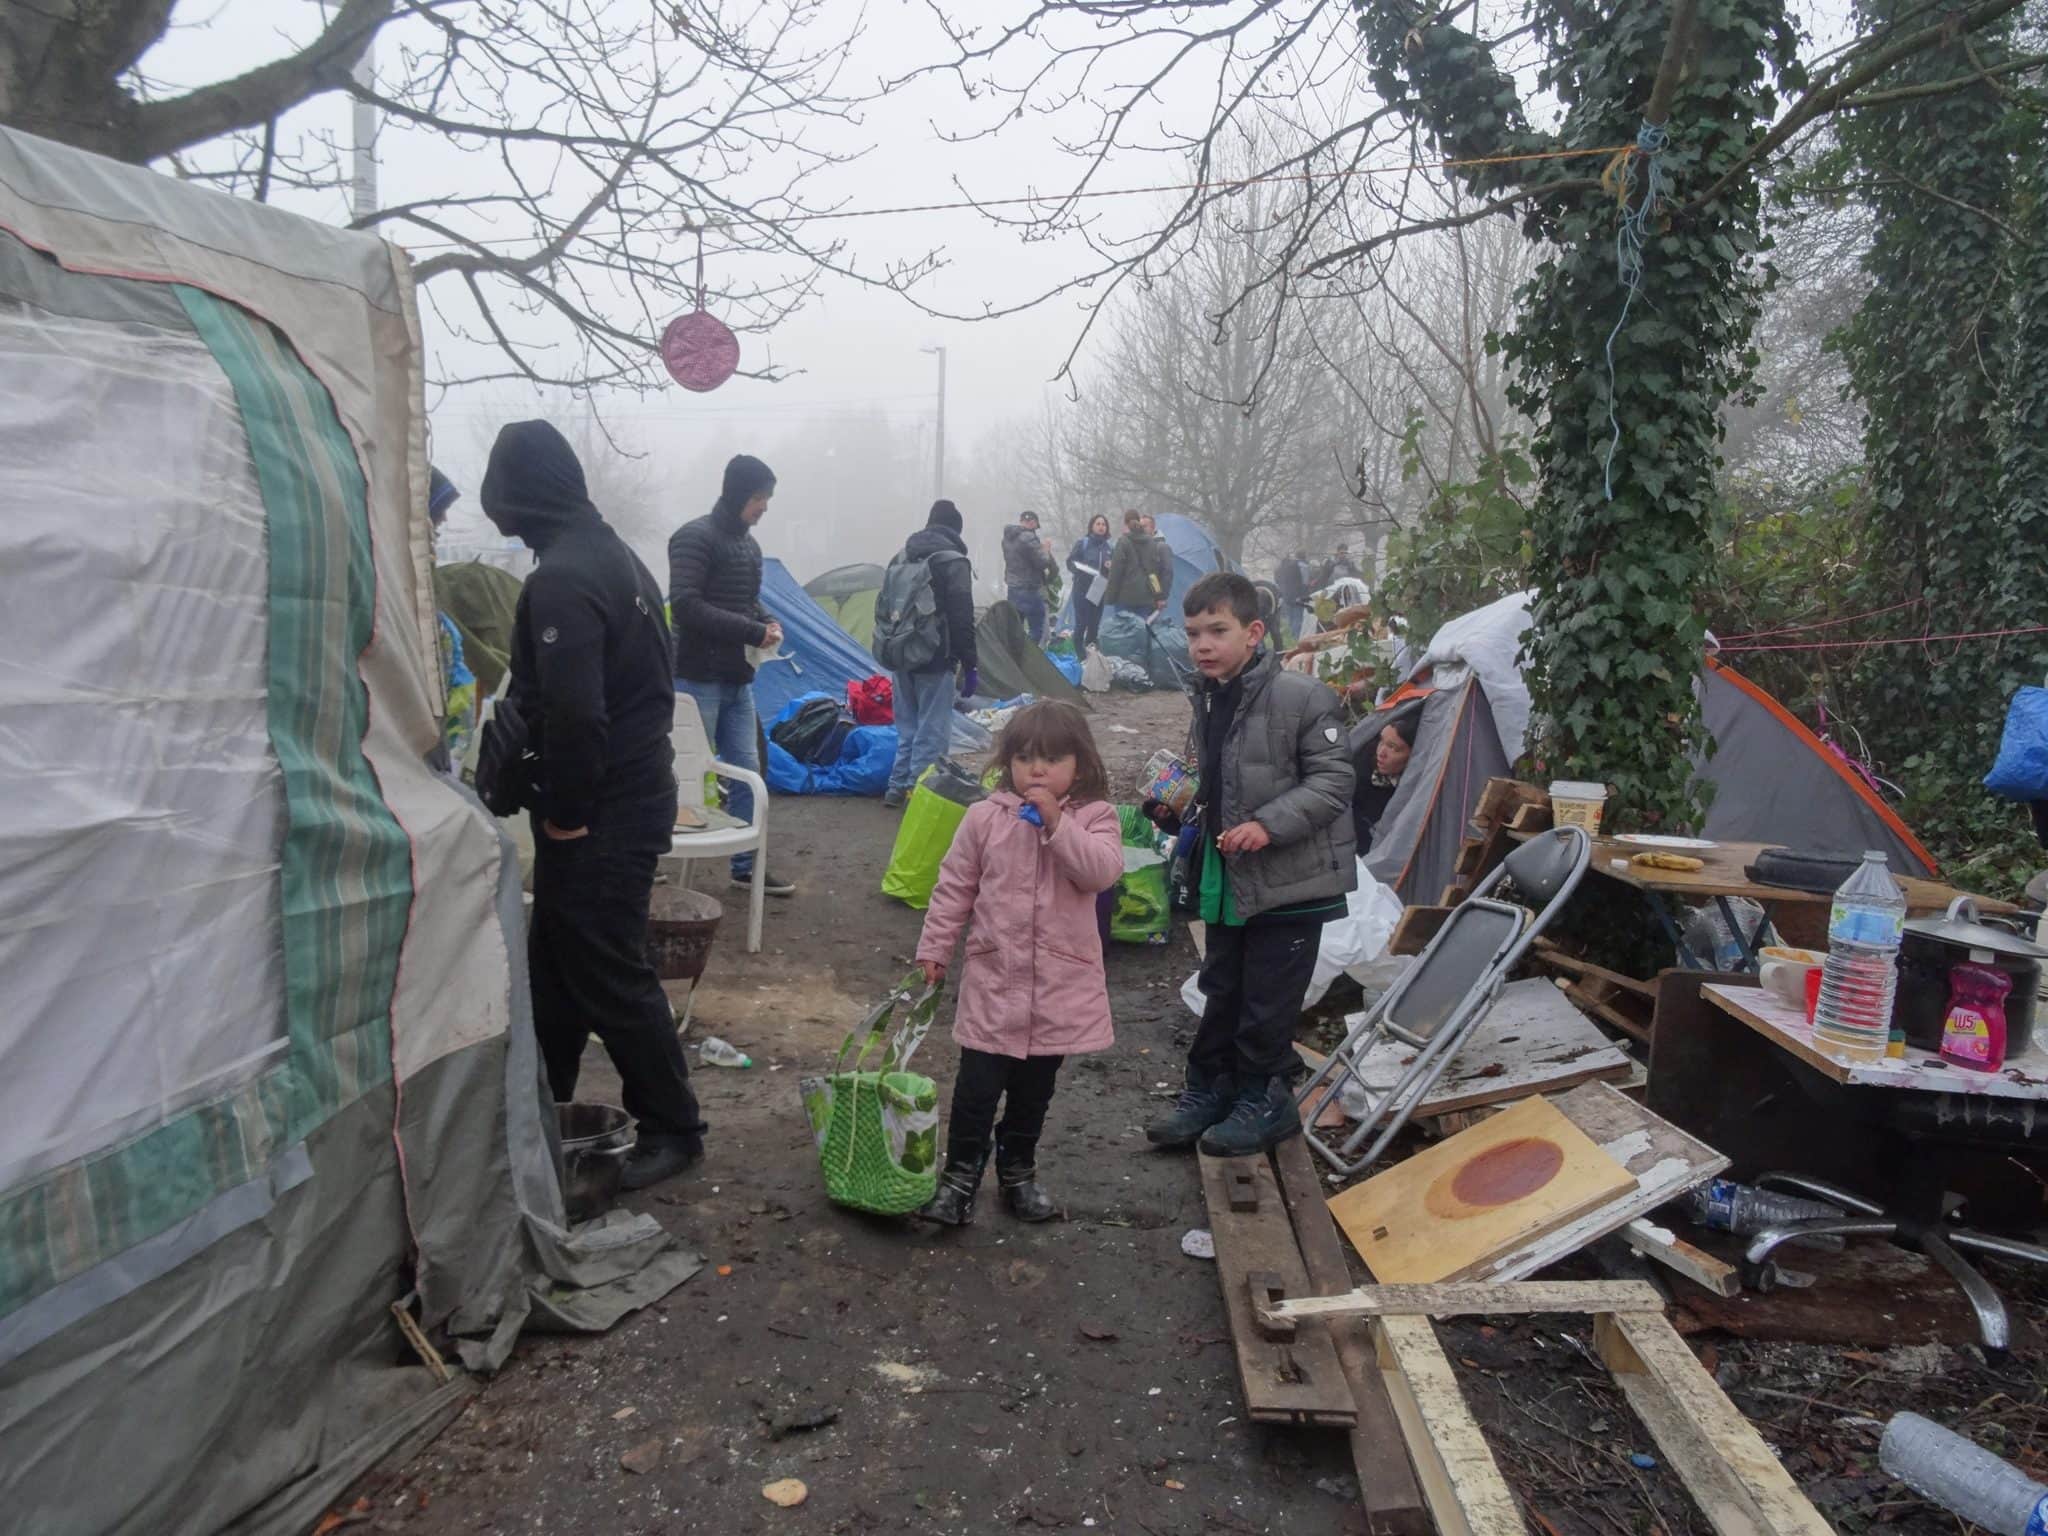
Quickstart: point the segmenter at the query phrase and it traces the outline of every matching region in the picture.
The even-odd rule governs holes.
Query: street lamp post
[[[936,344],[923,346],[920,351],[937,356],[937,407],[933,475],[933,495],[935,500],[944,495],[945,458],[946,372],[946,347]]]

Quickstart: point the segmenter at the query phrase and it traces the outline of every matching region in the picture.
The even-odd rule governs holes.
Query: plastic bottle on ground
[[[1829,943],[1814,1020],[1815,1040],[1845,1054],[1880,1059],[1886,1054],[1897,975],[1896,963],[1906,915],[1905,894],[1888,872],[1885,854],[1870,850],[1859,867],[1834,894],[1829,927]]]
[[[1903,1412],[1890,1419],[1881,1440],[1879,1461],[1885,1471],[1967,1522],[2002,1536],[2041,1536],[2048,1531],[2048,1490],[1995,1454],[1915,1413]]]
[[[1770,1227],[1801,1220],[1844,1216],[1845,1212],[1832,1204],[1746,1185],[1732,1180],[1716,1178],[1687,1192],[1678,1202],[1690,1219],[1702,1226],[1746,1237]],[[1825,1251],[1840,1251],[1846,1243],[1839,1235],[1818,1235],[1799,1239],[1798,1245]]]
[[[721,1038],[713,1036],[704,1038],[698,1048],[701,1063],[708,1066],[743,1069],[753,1066],[751,1058]]]

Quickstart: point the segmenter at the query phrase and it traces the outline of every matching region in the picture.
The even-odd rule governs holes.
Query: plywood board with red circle
[[[1463,1278],[1493,1257],[1635,1190],[1637,1179],[1545,1099],[1536,1096],[1490,1118],[1333,1197],[1329,1203],[1332,1215],[1380,1282],[1432,1282]]]

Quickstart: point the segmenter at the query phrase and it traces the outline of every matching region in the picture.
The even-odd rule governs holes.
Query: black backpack
[[[506,817],[528,807],[533,802],[534,780],[539,755],[533,744],[531,725],[517,703],[508,695],[495,701],[491,717],[480,731],[473,783],[479,797],[494,816]]]
[[[772,728],[770,739],[798,762],[815,765],[837,763],[847,735],[858,722],[832,698],[820,697],[805,701],[789,718]]]

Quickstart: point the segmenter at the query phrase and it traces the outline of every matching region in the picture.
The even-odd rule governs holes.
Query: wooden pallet
[[[1365,1318],[1374,1331],[1410,1450],[1424,1470],[1423,1484],[1440,1532],[1503,1536],[1526,1529],[1488,1451],[1466,1406],[1433,1335],[1425,1352],[1415,1330],[1428,1330],[1430,1317],[1548,1312],[1591,1314],[1600,1355],[1671,1466],[1720,1536],[1831,1536],[1829,1527],[1740,1411],[1735,1408],[1664,1317],[1659,1293],[1641,1281],[1367,1286],[1340,1297],[1313,1297],[1266,1308],[1268,1322]]]
[[[1471,835],[1461,845],[1453,876],[1440,898],[1441,905],[1454,906],[1465,899],[1520,841],[1551,826],[1551,809],[1546,791],[1510,778],[1490,778],[1470,821]]]
[[[1350,1446],[1369,1531],[1376,1536],[1429,1536],[1432,1526],[1427,1503],[1406,1450],[1395,1407],[1379,1369],[1376,1349],[1369,1328],[1361,1321],[1336,1319],[1327,1324],[1354,1400],[1358,1419],[1350,1434]],[[1339,1295],[1349,1291],[1353,1282],[1334,1220],[1329,1214],[1322,1185],[1304,1140],[1295,1136],[1272,1151],[1273,1164],[1314,1294]]]
[[[1657,984],[1624,975],[1569,954],[1547,938],[1538,938],[1530,953],[1535,967],[1566,982],[1566,995],[1586,1013],[1635,1040],[1648,1043],[1653,1025]]]
[[[1276,1328],[1262,1320],[1258,1307],[1277,1297],[1305,1297],[1312,1289],[1273,1168],[1265,1156],[1221,1159],[1198,1153],[1215,1254],[1248,1417],[1260,1422],[1352,1428],[1358,1421],[1357,1409],[1329,1333],[1326,1328]]]

